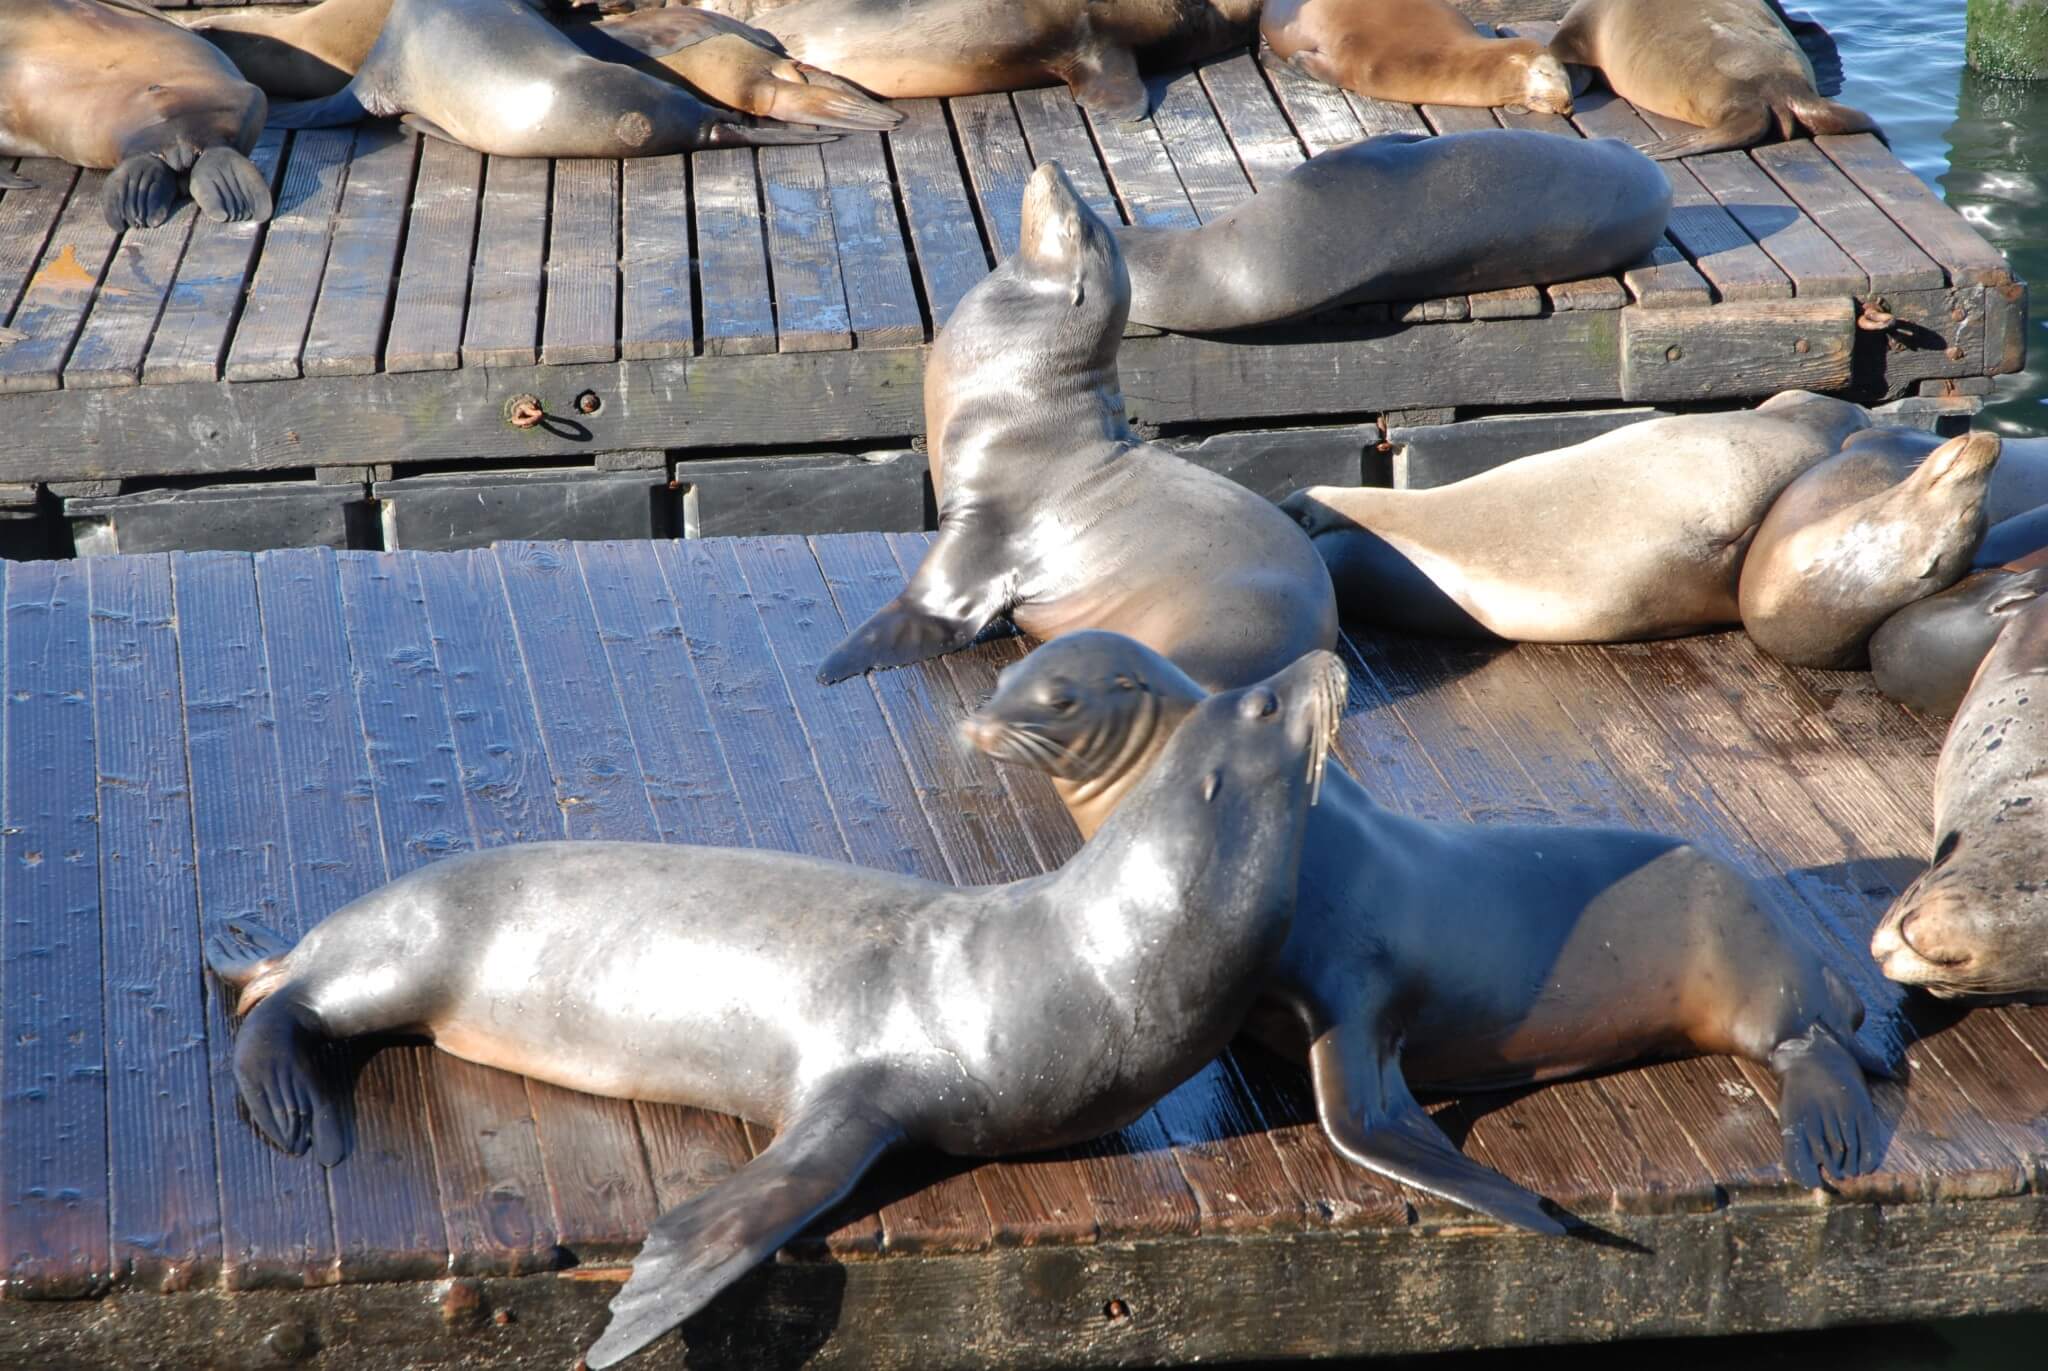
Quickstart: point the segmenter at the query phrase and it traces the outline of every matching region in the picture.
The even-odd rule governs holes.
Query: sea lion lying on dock
[[[1868,647],[1873,678],[1885,695],[1923,713],[1948,719],[1957,712],[1980,665],[2010,621],[2048,589],[2048,547],[2005,565],[1974,571],[1949,589],[1908,605],[1891,615],[1873,634]]]
[[[1260,19],[1261,34],[1275,53],[1311,77],[1368,97],[1398,102],[1487,107],[1507,106],[1563,115],[1572,112],[1572,86],[1563,64],[1535,39],[1482,37],[1459,11],[1443,0],[1265,0]]]

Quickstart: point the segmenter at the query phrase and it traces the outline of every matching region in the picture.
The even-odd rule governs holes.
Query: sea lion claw
[[[1787,1171],[1805,1188],[1826,1188],[1830,1179],[1843,1180],[1875,1170],[1883,1151],[1877,1115],[1859,1061],[1825,1026],[1816,1023],[1801,1035],[1779,1045],[1769,1060],[1781,1083],[1779,1114]]]

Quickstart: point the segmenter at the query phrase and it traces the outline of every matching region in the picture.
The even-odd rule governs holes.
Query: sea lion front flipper
[[[1127,47],[1105,44],[1095,52],[1077,60],[1062,73],[1069,85],[1075,100],[1096,115],[1125,123],[1144,119],[1150,109],[1150,93],[1139,73],[1131,50]]]
[[[1809,1188],[1825,1187],[1824,1173],[1838,1180],[1876,1170],[1884,1149],[1877,1114],[1859,1060],[1825,1025],[1816,1023],[1801,1035],[1778,1045],[1768,1060],[1781,1085],[1779,1115],[1786,1167],[1800,1184]]]
[[[563,35],[589,55],[608,61],[632,65],[655,59],[722,35],[736,36],[777,54],[787,55],[785,49],[772,34],[711,10],[681,6],[643,11],[587,25],[570,26]]]
[[[630,1278],[611,1303],[611,1322],[584,1358],[592,1371],[612,1366],[680,1324],[850,1192],[867,1170],[905,1135],[902,1126],[868,1101],[869,1081],[834,1085],[787,1121],[766,1149],[735,1173],[657,1219],[634,1262]]]
[[[125,158],[105,179],[102,192],[102,210],[106,223],[117,231],[127,228],[156,227],[169,218],[179,196],[178,175],[159,157],[149,152]]]
[[[401,125],[427,137],[459,146],[463,146],[459,140],[435,123],[419,115],[409,113],[401,116],[400,121]]]
[[[1772,111],[1767,105],[1756,104],[1731,112],[1720,124],[1642,145],[1639,150],[1652,160],[1668,160],[1694,155],[1747,148],[1762,140],[1772,125]]]
[[[0,190],[31,189],[37,188],[37,182],[0,170]]]
[[[1554,1215],[1548,1201],[1460,1153],[1416,1101],[1407,1086],[1397,1059],[1378,1044],[1365,1024],[1344,1023],[1318,1034],[1310,1048],[1310,1064],[1320,1124],[1333,1149],[1358,1165],[1523,1228],[1548,1235],[1565,1235],[1575,1226]]]
[[[1009,610],[999,578],[989,574],[988,567],[1001,565],[1006,556],[1001,544],[941,518],[941,529],[903,591],[852,631],[828,656],[816,673],[820,684],[830,684],[879,668],[907,665],[966,648],[993,619]]]
[[[274,206],[270,184],[260,169],[237,149],[217,145],[202,152],[188,175],[188,192],[207,218],[216,222],[267,222],[272,215]]]

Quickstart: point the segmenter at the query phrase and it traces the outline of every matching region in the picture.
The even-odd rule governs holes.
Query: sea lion
[[[1610,642],[1676,636],[1739,620],[1738,579],[1749,543],[1779,493],[1799,474],[1838,451],[1843,436],[1868,424],[1867,411],[1847,402],[1795,390],[1778,394],[1749,412],[1679,415],[1632,424],[1571,447],[1528,456],[1453,484],[1422,490],[1315,487],[1293,493],[1281,505],[1303,525],[1332,571],[1341,610],[1352,618],[1417,632],[1552,642]]]
[[[269,95],[284,100],[320,99],[342,90],[370,54],[394,0],[323,0],[298,10],[218,11],[192,19],[188,26],[226,53],[243,75]]]
[[[2048,504],[2028,512],[1995,523],[1988,527],[1972,561],[1972,569],[2003,566],[2020,560],[2048,547]]]
[[[1994,526],[2048,505],[2048,439],[2029,439],[2001,435],[2002,448],[1983,503],[1987,524]],[[1899,426],[1876,426],[1851,434],[1843,448],[1883,452],[1905,471],[1949,441],[1929,430]]]
[[[1320,1122],[1333,1148],[1357,1164],[1526,1228],[1555,1233],[1567,1227],[1537,1196],[1459,1153],[1416,1102],[1410,1086],[1442,1092],[1491,1089],[1575,1075],[1653,1057],[1723,1052],[1767,1063],[1780,1079],[1784,1165],[1805,1186],[1874,1170],[1883,1144],[1862,1071],[1891,1072],[1856,1040],[1864,1008],[1847,984],[1728,867],[1679,839],[1616,829],[1494,826],[1418,821],[1382,810],[1340,765],[1332,764],[1307,826],[1294,924],[1265,991],[1272,1011],[1253,1015],[1251,1031],[1280,1051],[1299,1051],[1305,1033]],[[1044,646],[1001,673],[994,696],[962,725],[966,738],[986,753],[1105,795],[1141,780],[1204,692],[1168,661],[1121,635],[1084,632]]]
[[[262,92],[242,79],[222,54],[140,0],[18,0],[0,7],[0,156],[55,158],[85,168],[110,169],[102,191],[102,214],[113,229],[156,226],[168,220],[183,188],[211,220],[239,222],[268,220],[273,204],[268,180],[247,158],[264,126],[267,104]],[[26,188],[31,181],[6,175],[0,188]]]
[[[903,592],[854,630],[828,657],[817,674],[825,683],[958,650],[1001,615],[1042,640],[1087,627],[1114,627],[1165,653],[1207,688],[1226,689],[1264,677],[1282,663],[1335,642],[1336,614],[1328,576],[1308,542],[1272,504],[1229,480],[1137,438],[1125,421],[1116,363],[1131,290],[1114,237],[1077,194],[1056,162],[1039,165],[1023,193],[1019,249],[964,296],[930,350],[924,392],[931,478],[939,498],[938,534]]]
[[[1179,332],[1211,332],[1285,321],[1342,303],[1425,298],[1587,277],[1634,262],[1660,240],[1672,203],[1669,182],[1655,165],[1618,139],[1570,140],[1534,131],[1502,129],[1430,137],[1394,132],[1323,152],[1289,171],[1279,183],[1196,229],[1119,228],[1118,236],[1133,283],[1132,319]],[[1512,213],[1474,212],[1475,197],[1514,207]]]
[[[587,1364],[606,1368],[681,1322],[843,1197],[883,1153],[909,1143],[980,1157],[1069,1145],[1121,1127],[1202,1066],[1234,1035],[1287,935],[1306,819],[1345,697],[1344,667],[1328,652],[1314,652],[1261,683],[1206,700],[1116,816],[1060,871],[1007,885],[964,888],[777,851],[655,844],[544,841],[453,857],[424,867],[332,913],[295,945],[237,919],[209,940],[208,965],[240,998],[234,1074],[252,1122],[281,1147],[334,1165],[346,1149],[337,1109],[315,1067],[320,1040],[422,1032],[455,1056],[597,1094],[695,1105],[771,1125],[776,1138],[752,1163],[657,1220]]]
[[[1009,0],[997,5],[965,0],[805,0],[779,5],[713,0],[706,6],[748,21],[776,35],[794,58],[836,74],[884,98],[945,97],[997,92],[1065,82],[1076,100],[1097,115],[1126,121],[1145,117],[1151,99],[1138,69],[1174,66],[1252,44],[1261,0]]]
[[[1948,730],[1936,769],[1933,864],[1900,895],[1873,935],[1871,949],[1887,977],[1942,997],[2048,1003],[2048,876],[2042,871],[2048,847],[2048,708],[2032,696],[2048,686],[2048,597],[2037,597],[2012,617],[1985,658]]]
[[[372,49],[348,84],[330,97],[277,106],[270,123],[283,128],[340,126],[368,117],[397,117],[421,132],[498,157],[609,158],[652,156],[712,146],[753,146],[827,141],[833,136],[783,128],[748,127],[731,122],[672,84],[584,53],[559,30],[519,0],[395,0]],[[685,31],[704,31],[708,25],[685,23]]]
[[[1887,696],[1925,714],[1951,718],[1959,707],[1977,670],[2007,624],[2048,588],[2048,547],[2006,565],[1975,571],[1947,590],[1907,605],[1889,617],[1870,638],[1869,655],[1874,681]]]
[[[1817,464],[1791,482],[1773,503],[1742,562],[1738,603],[1744,627],[1757,644],[1788,665],[1833,669],[1864,666],[1870,633],[1903,606],[1946,589],[1965,574],[1985,529],[1982,500],[2001,448],[1997,434],[1979,432],[1952,439],[1916,466],[1904,466],[1879,449],[1851,447]]]
[[[1508,106],[1562,115],[1572,112],[1572,85],[1563,65],[1542,43],[1528,38],[1483,38],[1464,15],[1444,0],[1265,0],[1260,19],[1260,31],[1273,52],[1313,78],[1369,97],[1399,102],[1488,107]]]
[[[1748,147],[1764,140],[1775,122],[1779,138],[1790,139],[1801,125],[1814,134],[1883,133],[1865,113],[1820,96],[1812,64],[1772,7],[1759,0],[1578,0],[1565,15],[1548,48],[1564,63],[1598,68],[1611,90],[1640,108],[1702,128],[1644,146],[1647,156],[1663,159]]]

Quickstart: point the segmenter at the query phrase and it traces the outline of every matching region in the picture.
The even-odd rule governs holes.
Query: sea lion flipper
[[[33,181],[4,171],[0,171],[0,190],[33,189],[37,188],[37,183]]]
[[[149,152],[125,158],[105,179],[102,192],[103,215],[108,225],[116,230],[159,226],[169,218],[179,194],[177,174],[159,157]]]
[[[188,191],[207,218],[216,222],[265,222],[271,217],[274,206],[269,182],[260,169],[238,150],[223,145],[203,151],[188,176]]]
[[[1316,1037],[1310,1049],[1310,1063],[1320,1122],[1327,1139],[1341,1155],[1361,1166],[1523,1228],[1548,1235],[1564,1235],[1578,1226],[1558,1217],[1545,1199],[1459,1152],[1412,1096],[1396,1058],[1381,1049],[1363,1024],[1337,1024]]]
[[[837,646],[820,666],[817,674],[820,684],[832,684],[875,669],[907,665],[955,652],[969,646],[989,620],[946,617],[914,603],[907,591],[874,613]]]
[[[1759,103],[1732,111],[1720,124],[1642,145],[1639,150],[1652,160],[1668,160],[1695,155],[1746,148],[1762,140],[1770,129],[1773,116],[1769,106]]]
[[[1131,49],[1106,43],[1096,52],[1080,57],[1063,73],[1077,102],[1096,115],[1124,122],[1142,120],[1150,110],[1150,94],[1139,72]]]
[[[580,50],[603,60],[633,65],[670,54],[722,34],[735,36],[776,53],[785,53],[781,43],[771,34],[716,12],[695,8],[680,6],[644,11],[591,24],[567,27],[563,32]]]
[[[289,1154],[299,1155],[311,1147],[319,1164],[333,1167],[346,1156],[349,1146],[339,1104],[324,1081],[316,1055],[318,1039],[291,986],[287,986],[257,1003],[243,1021],[235,1039],[234,1068],[239,1095],[251,1120],[264,1135]]]
[[[1858,1060],[1825,1025],[1815,1024],[1804,1033],[1781,1044],[1771,1053],[1770,1064],[1782,1084],[1779,1111],[1785,1165],[1801,1185],[1821,1189],[1829,1176],[1840,1179],[1876,1170],[1885,1148],[1875,1107]]]
[[[681,1323],[849,1193],[874,1162],[904,1137],[902,1126],[870,1102],[868,1081],[840,1083],[786,1121],[767,1148],[731,1176],[659,1217],[635,1260],[629,1280],[612,1302],[610,1323],[584,1359],[593,1371],[614,1365]]]
[[[1785,102],[1799,123],[1816,136],[1869,132],[1888,145],[1888,140],[1880,126],[1867,114],[1853,107],[1820,96],[1801,94],[1790,95]]]

